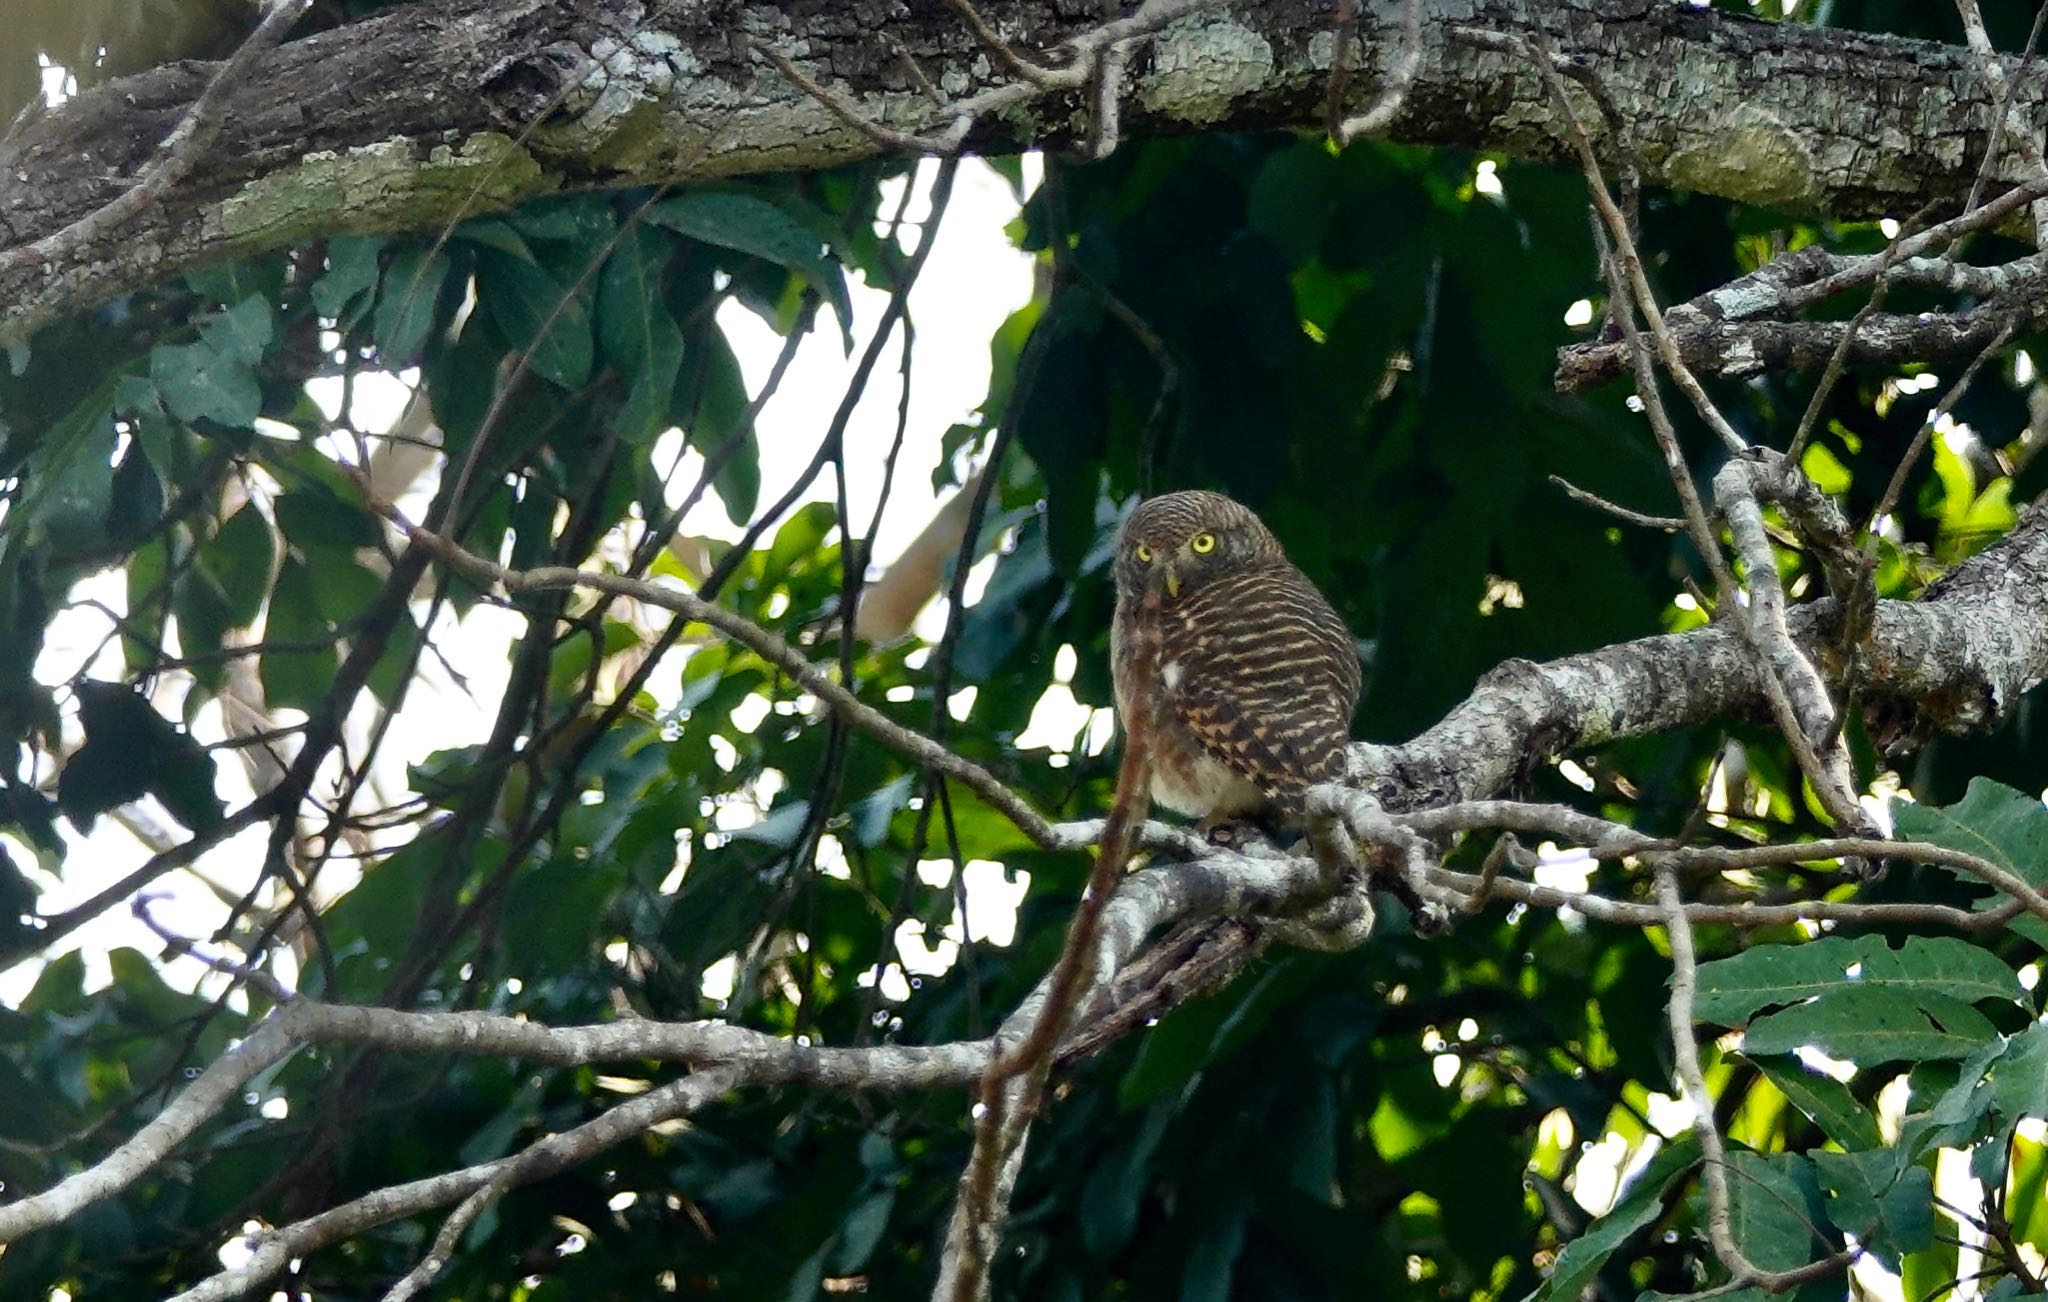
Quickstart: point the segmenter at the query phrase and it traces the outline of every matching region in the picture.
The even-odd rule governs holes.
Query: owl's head
[[[1183,491],[1150,498],[1140,503],[1121,527],[1114,569],[1119,596],[1126,601],[1136,600],[1149,590],[1157,590],[1164,601],[1171,602],[1204,585],[1210,579],[1254,563],[1284,558],[1278,540],[1250,509],[1222,495],[1205,491]]]

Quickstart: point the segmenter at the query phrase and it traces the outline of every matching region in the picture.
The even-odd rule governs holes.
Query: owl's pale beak
[[[1179,578],[1170,562],[1163,566],[1163,582],[1166,593],[1169,598],[1178,598]]]

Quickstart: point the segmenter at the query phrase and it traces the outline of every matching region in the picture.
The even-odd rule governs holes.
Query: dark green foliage
[[[222,819],[223,805],[213,789],[214,763],[198,744],[155,711],[147,700],[123,686],[87,680],[76,684],[78,715],[86,739],[65,765],[57,787],[57,804],[74,825],[85,829],[101,811],[154,794],[177,819],[193,831],[205,832]]]
[[[167,673],[189,673],[188,720],[223,690],[231,657],[251,655],[269,705],[318,717],[360,647],[374,699],[400,709],[423,670],[428,612],[502,599],[438,570],[414,584],[304,390],[308,379],[415,366],[446,437],[447,467],[419,515],[476,552],[517,565],[611,566],[666,511],[664,430],[717,467],[708,486],[738,526],[763,509],[751,391],[715,317],[727,298],[829,350],[866,340],[847,284],[898,285],[911,239],[888,240],[875,166],[663,193],[571,194],[434,235],[332,238],[321,250],[146,290],[44,333],[0,377],[0,721],[10,762],[0,770],[0,957],[31,955],[47,870],[71,875],[59,830],[149,795],[193,832],[221,822],[214,758],[142,693]],[[1490,669],[1696,624],[1675,599],[1699,565],[1686,544],[1573,504],[1549,475],[1649,512],[1673,509],[1661,463],[1621,388],[1564,398],[1549,383],[1571,305],[1600,302],[1577,176],[1498,160],[1488,194],[1466,155],[1280,136],[1130,143],[1101,165],[1056,162],[1015,229],[1053,286],[996,334],[989,396],[912,475],[946,483],[1010,421],[984,533],[1001,551],[948,659],[913,641],[845,652],[861,699],[994,770],[1054,818],[1097,816],[1108,802],[1114,755],[1019,744],[1067,646],[1076,700],[1106,707],[1110,540],[1124,505],[1142,491],[1216,486],[1256,506],[1356,632],[1371,670],[1357,734],[1401,739],[1432,723]],[[305,991],[349,1003],[486,1009],[552,1023],[722,1016],[817,1043],[934,1042],[985,1034],[1051,964],[1087,865],[1034,849],[992,809],[820,717],[807,694],[755,654],[688,629],[674,689],[632,678],[661,623],[551,591],[510,599],[530,620],[492,737],[455,736],[407,775],[413,801],[308,932],[293,934]],[[1050,1299],[1618,1298],[1691,1292],[1726,1278],[1701,1241],[1697,1141],[1652,1136],[1648,1096],[1672,1091],[1664,937],[1548,910],[1491,908],[1425,940],[1389,901],[1371,944],[1342,957],[1283,951],[1066,1073],[1029,1149],[996,1293]],[[2048,935],[2024,915],[2008,933],[1700,928],[1700,1032],[1729,1135],[1735,1235],[1760,1264],[1794,1267],[1855,1238],[1912,1284],[1951,1272],[1929,1178],[1936,1148],[1968,1149],[2024,1239],[2048,1236],[2042,1150],[2017,1124],[2047,1111],[2048,1045],[2020,976]],[[811,1297],[848,1279],[880,1299],[923,1296],[968,1142],[964,1093],[854,1098],[794,1088],[743,1093],[503,1200],[474,1225],[437,1288],[459,1298]],[[575,1069],[319,1049],[282,1063],[134,1189],[0,1255],[0,1297],[156,1297],[191,1285],[250,1216],[273,1222],[512,1151],[678,1074],[638,1061]],[[0,1186],[37,1191],[134,1131],[269,1007],[260,992],[222,1008],[167,986],[151,956],[117,950],[103,985],[62,945],[23,1004],[0,1018]],[[1687,824],[1728,741],[1742,748],[1710,835],[1782,841],[1821,830],[1774,735],[1739,721],[1579,756],[1592,791],[1541,764],[1516,789],[1667,835]],[[1980,853],[2037,886],[2048,883],[2048,774],[2030,698],[1998,736],[1941,743],[1901,776],[1923,803],[1896,807],[1899,834]],[[839,660],[849,538],[829,504],[766,521],[752,551],[701,538],[635,558],[636,569],[702,587],[828,664]],[[1882,557],[1882,592],[1902,597],[2003,530],[2036,486],[1937,442]],[[1676,301],[1753,268],[1778,240],[1874,249],[1874,229],[1807,223],[1692,196],[1649,194],[1642,229],[1660,294]],[[1936,396],[1863,375],[1837,389],[1806,467],[1854,516],[1868,511]],[[1012,943],[971,942],[948,972],[877,991],[895,927],[945,928],[955,902],[918,861],[1029,873]],[[37,680],[44,629],[80,579],[114,567],[125,574],[124,682]],[[1826,862],[1714,880],[1718,893],[1996,904],[1982,883],[1921,864],[1854,886]],[[320,1297],[377,1296],[420,1258],[440,1221],[388,1224],[307,1259],[297,1284]],[[1716,392],[1746,432],[1781,447],[1811,392],[1811,377],[1770,377]],[[2024,390],[1993,366],[1959,411],[1995,449],[2022,429]],[[1643,1162],[1603,1217],[1576,1203],[1625,1143]],[[1887,1146],[1876,1096],[1902,1079],[1913,1115]],[[1921,23],[1920,6],[1844,5],[1872,25]],[[1603,861],[1590,888],[1633,898],[1639,871]],[[1809,1045],[1857,1066],[1846,1084],[1803,1065]],[[1810,557],[1786,551],[1787,580],[1820,583]],[[1693,438],[1702,483],[1721,454]]]

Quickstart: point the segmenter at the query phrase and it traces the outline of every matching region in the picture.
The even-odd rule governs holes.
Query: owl
[[[1155,647],[1151,795],[1155,803],[1215,826],[1245,820],[1288,821],[1307,786],[1342,776],[1350,722],[1363,683],[1359,660],[1348,627],[1315,586],[1287,559],[1273,534],[1250,509],[1217,493],[1186,490],[1141,501],[1120,532],[1114,568],[1118,597],[1112,633],[1112,669],[1118,715],[1127,733],[1135,707],[1136,657]]]

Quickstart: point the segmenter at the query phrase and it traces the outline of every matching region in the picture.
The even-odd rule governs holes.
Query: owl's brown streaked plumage
[[[1288,809],[1309,785],[1342,776],[1351,718],[1363,681],[1349,629],[1321,593],[1286,557],[1272,532],[1246,507],[1220,494],[1190,490],[1148,499],[1137,507],[1120,532],[1115,570],[1118,595],[1112,638],[1112,668],[1119,718],[1128,724],[1132,711],[1133,658],[1148,640],[1137,636],[1149,593],[1157,593],[1157,659],[1152,676],[1159,709],[1154,719],[1152,797],[1156,803],[1212,823]]]

